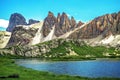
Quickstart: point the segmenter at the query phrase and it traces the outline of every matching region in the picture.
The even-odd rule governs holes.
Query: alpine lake
[[[94,78],[107,77],[116,78],[120,78],[120,59],[102,58],[103,59],[99,58],[95,59],[97,60],[93,60],[77,61],[50,61],[38,59],[34,58],[35,59],[15,59],[15,63],[19,65],[27,68],[31,68],[35,70],[41,71],[45,71],[53,73],[57,75],[62,75],[60,74],[65,75],[78,76],[87,77]]]

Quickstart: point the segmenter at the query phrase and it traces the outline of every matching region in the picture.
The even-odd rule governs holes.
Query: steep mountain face
[[[75,17],[71,17],[71,19],[69,19],[67,15],[65,15],[67,14],[63,12],[61,16],[59,12],[57,17],[56,18],[52,12],[49,12],[47,17],[45,18],[43,26],[43,35],[46,36],[47,36],[50,31],[55,24],[55,36],[59,37],[60,36],[67,32],[69,32],[71,30],[75,29],[77,27],[82,25],[84,23],[80,22],[82,23],[78,23],[78,26],[77,24],[74,18]]]
[[[17,25],[26,25],[27,23],[26,24],[26,20],[21,14],[17,13],[15,13],[10,16],[8,28],[7,27],[6,31],[10,32],[14,31],[13,30],[16,26]]]
[[[49,11],[48,16],[44,19],[43,28],[43,34],[45,37],[49,34],[51,29],[52,29],[52,25],[53,27],[57,22],[57,20],[53,13]]]
[[[21,46],[26,45],[33,45],[47,41],[51,40],[55,38],[56,38],[55,33],[55,26],[53,26],[51,31],[50,32],[45,38],[43,35],[43,22],[38,22],[40,23],[36,23],[31,25],[17,25],[12,32],[12,34],[7,46],[7,47],[11,46],[15,46],[18,45],[20,46],[23,45]]]
[[[116,13],[110,14],[108,14],[98,17],[93,20],[88,24],[86,25],[81,29],[79,29],[71,34],[69,37],[71,39],[89,39],[94,38],[100,35],[102,35],[103,39],[104,38],[112,34],[115,35],[116,34],[120,34],[120,12]]]
[[[73,29],[76,27],[76,22],[73,16],[72,15],[70,22],[72,30]],[[80,27],[82,24],[79,24]]]
[[[60,22],[58,24],[61,28],[62,32],[65,33],[70,30],[71,24],[70,26],[70,21],[67,15],[65,15],[67,14],[63,12],[60,18]]]
[[[39,23],[40,21],[35,20],[31,19],[29,19],[29,21],[28,25],[35,24],[35,23]]]
[[[83,25],[84,23],[80,21],[79,21],[76,26],[77,27],[79,27]]]
[[[10,40],[11,41],[9,41],[7,46],[18,45],[23,45],[30,44],[32,45],[37,44],[42,42],[51,40],[56,38],[70,31],[71,31],[80,26],[84,23],[80,22],[77,24],[74,18],[75,17],[71,17],[71,19],[69,19],[67,15],[63,12],[61,16],[59,12],[57,17],[56,18],[52,12],[49,12],[47,17],[45,18],[44,22],[40,22],[32,19],[30,19],[28,25],[25,21],[25,18],[21,15],[23,19],[23,21],[21,21],[21,16],[20,18],[15,16],[19,14],[16,13],[14,14],[10,17],[14,17],[12,19],[14,20],[10,21],[10,24],[11,26],[12,27],[7,27],[14,30],[12,30],[12,34]],[[13,24],[16,26],[14,28],[13,25],[11,25],[11,24]],[[9,19],[11,20],[11,18]],[[23,22],[25,23],[22,23]],[[18,23],[20,24],[17,24]],[[44,24],[41,24],[42,23]]]
[[[87,44],[88,42],[91,46],[91,43],[94,43],[94,45],[99,44],[101,45],[102,43],[107,44],[108,44],[112,43],[111,45],[113,45],[112,40],[114,42],[115,46],[118,44],[120,44],[119,39],[120,41],[120,35],[119,37],[120,31],[120,12],[111,14],[107,14],[96,18],[95,19],[84,24],[80,21],[77,24],[74,18],[72,16],[70,20],[66,14],[63,11],[62,16],[59,12],[57,17],[56,18],[52,12],[49,12],[47,17],[45,18],[44,22],[39,22],[34,24],[28,25],[20,25],[16,27],[15,28],[12,33],[10,40],[8,44],[8,46],[17,45],[34,45],[43,42],[51,40],[58,38],[69,39],[84,39]]]
[[[12,32],[14,28],[18,25],[30,25],[33,24],[41,22],[36,20],[30,19],[29,20],[28,24],[27,24],[26,20],[23,15],[22,15],[18,13],[14,13],[10,16],[9,23],[9,24],[6,30],[6,31],[11,32]]]
[[[36,35],[36,34],[41,26],[42,26],[42,22],[40,22],[35,24],[29,25],[20,25],[16,26],[12,32],[11,37],[9,41],[7,46],[21,45],[25,45],[32,44],[33,40]]]

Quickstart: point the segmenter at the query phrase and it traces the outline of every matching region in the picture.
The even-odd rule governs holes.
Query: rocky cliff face
[[[9,43],[8,41],[8,46],[17,45],[35,44],[46,41],[51,40],[60,36],[67,32],[74,30],[75,28],[82,25],[84,23],[80,22],[77,24],[74,18],[75,17],[71,17],[71,19],[69,19],[67,15],[63,11],[62,16],[59,12],[57,17],[55,17],[53,13],[49,11],[48,14],[48,15],[44,20],[43,25],[38,21],[31,19],[30,19],[28,24],[27,24],[25,19],[21,14],[15,13],[11,15],[10,20],[9,27],[6,29],[13,32],[12,33]],[[34,40],[36,41],[33,41]]]
[[[63,11],[62,16],[59,12],[57,17],[56,18],[52,12],[49,12],[47,17],[45,18],[43,26],[43,32],[44,36],[47,36],[50,31],[55,24],[55,34],[57,37],[63,35],[65,33],[70,31],[71,30],[75,29],[77,27],[77,24],[75,20],[74,17],[70,17],[72,18],[70,20],[67,15],[66,16],[66,12],[65,14]],[[84,23],[81,22],[81,24],[78,24],[80,26]]]
[[[41,22],[30,25],[17,25],[12,32],[12,34],[7,46],[7,47],[12,46],[16,46],[17,45],[21,46],[28,45],[33,45],[47,41],[51,40],[55,38],[55,34],[54,36],[55,32],[55,25],[53,28],[50,32],[45,38],[43,35],[43,29],[42,25],[43,27],[43,23],[41,20]]]
[[[26,20],[21,14],[17,13],[15,13],[10,16],[8,28],[7,27],[6,31],[10,32],[14,31],[13,30],[16,26],[17,25],[26,25],[27,23],[26,24]]]
[[[98,17],[93,20],[88,24],[86,25],[81,29],[79,29],[70,35],[69,38],[76,39],[87,39],[94,38],[100,35],[103,35],[101,36],[106,37],[112,34],[115,35],[116,34],[120,34],[120,12],[116,13],[110,14],[108,14]]]
[[[44,19],[43,28],[43,35],[46,37],[50,32],[50,31],[52,28],[57,22],[57,20],[53,13],[49,11],[48,16]]]
[[[12,32],[14,28],[18,25],[30,25],[33,24],[41,22],[36,20],[30,19],[29,20],[28,24],[27,24],[26,20],[23,15],[22,15],[18,13],[14,13],[10,16],[9,23],[9,24],[6,30],[6,31],[11,32]]]
[[[35,24],[29,25],[20,25],[16,26],[12,32],[11,37],[9,41],[7,46],[21,45],[26,45],[30,44],[35,36],[39,29],[42,25],[41,26],[42,22],[40,22]]]
[[[11,45],[23,45],[30,44],[32,45],[37,44],[41,42],[48,41],[57,38],[79,39],[91,39],[96,38],[100,36],[102,37],[97,41],[101,41],[105,43],[106,39],[105,38],[109,37],[110,35],[113,36],[118,35],[119,37],[120,31],[120,12],[111,14],[108,14],[98,17],[91,21],[85,24],[83,24],[80,20],[77,24],[76,22],[74,18],[75,17],[71,17],[71,19],[63,12],[62,14],[58,13],[58,15],[56,18],[52,12],[49,12],[47,17],[45,19],[42,25],[39,21],[39,23],[37,23],[30,25],[20,25],[16,27],[15,28],[12,33],[12,35],[8,44],[8,46]],[[119,38],[117,37],[113,38],[119,40]],[[105,40],[102,41],[102,39],[105,39]],[[116,40],[113,41],[116,43]],[[110,38],[111,40],[111,37]]]

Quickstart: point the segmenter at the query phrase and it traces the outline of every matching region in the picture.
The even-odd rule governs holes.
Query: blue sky
[[[63,12],[67,13],[70,16],[68,17],[73,16],[76,20],[80,20],[84,22],[86,22],[93,19],[98,16],[100,16],[104,14],[116,12],[120,11],[120,0],[0,0],[0,19],[10,20],[9,19],[10,15],[13,13],[17,12],[22,14],[27,20],[31,18],[34,19],[38,20],[42,20],[47,16],[48,12],[48,11],[52,11],[55,15],[56,16],[58,12],[62,13]]]

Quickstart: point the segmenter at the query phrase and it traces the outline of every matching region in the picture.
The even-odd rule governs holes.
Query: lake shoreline
[[[42,59],[48,61],[79,61],[90,60],[103,59],[120,59],[120,56],[111,56],[113,57],[109,56],[97,57],[91,57],[77,56],[69,56],[65,57],[67,56],[63,57],[26,57],[22,56],[10,55],[6,55],[4,56],[0,56],[1,57],[3,57],[11,59],[35,59],[33,58],[38,59]]]
[[[17,80],[28,80],[32,79],[37,80],[41,80],[39,79],[44,80],[44,79],[47,80],[52,79],[53,80],[57,80],[55,79],[60,80],[69,80],[67,79],[71,80],[75,80],[73,79],[78,80],[82,80],[80,79],[85,80],[89,80],[87,79],[92,80],[119,80],[120,78],[89,78],[77,76],[62,75],[55,75],[55,74],[43,71],[39,71],[28,68],[23,67],[19,66],[16,64],[15,65],[15,61],[8,58],[0,58],[0,63],[1,61],[0,65],[1,65],[0,71],[1,71],[0,75],[0,79],[3,79],[2,77],[7,77],[9,78],[3,78],[5,79],[3,80],[16,79],[11,77],[11,78],[8,77],[8,76],[16,74],[20,77],[17,78]],[[37,75],[39,77],[36,77]],[[35,74],[36,76],[34,76]]]
[[[69,60],[71,59],[66,60],[62,60],[58,59],[59,60],[55,59],[49,59],[43,58],[45,59],[41,58],[18,58],[19,61],[19,59],[30,60],[34,60],[35,59],[43,61],[49,61],[47,62],[51,61],[50,62],[54,61],[52,62],[57,61],[67,61],[65,62],[70,61],[87,61],[100,60],[120,60],[120,58],[97,58],[85,59],[73,59]],[[15,60],[17,59],[15,58],[9,58]]]

